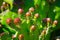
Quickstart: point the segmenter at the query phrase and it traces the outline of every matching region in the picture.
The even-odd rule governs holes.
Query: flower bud
[[[12,35],[12,39],[16,38],[16,35]]]
[[[56,25],[58,22],[57,20],[56,20],[52,23]]]
[[[11,17],[10,19],[9,17],[6,21],[7,24],[10,24],[12,21]]]
[[[21,22],[20,18],[15,18],[14,20],[14,24],[17,24]]]
[[[52,20],[49,18],[47,18],[47,22],[50,22]]]
[[[32,25],[30,28],[31,31],[35,31],[36,28],[35,25]]]
[[[37,13],[33,16],[36,18],[40,17],[39,16],[39,14]]]
[[[34,12],[34,8],[32,6],[30,9],[29,7],[29,12]]]
[[[24,10],[20,8],[19,10],[18,8],[18,14],[22,14]]]
[[[24,35],[22,34],[20,34],[18,38],[20,39],[18,40],[23,40],[24,39]]]
[[[3,6],[7,6],[7,3],[5,2],[2,3]]]
[[[31,14],[32,13],[28,12],[26,14],[27,18],[29,16],[31,16]]]
[[[43,30],[41,34],[42,36],[46,34],[46,30]]]

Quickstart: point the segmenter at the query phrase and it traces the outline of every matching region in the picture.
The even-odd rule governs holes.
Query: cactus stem
[[[28,24],[30,22],[29,17],[26,17],[27,23]]]
[[[18,14],[18,17],[21,18],[21,14]]]
[[[21,28],[19,24],[17,24],[16,27],[20,29]]]

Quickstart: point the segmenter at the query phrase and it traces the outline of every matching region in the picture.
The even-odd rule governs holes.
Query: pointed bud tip
[[[11,17],[10,19],[9,17],[6,21],[7,24],[10,24],[12,21]]]
[[[29,12],[34,12],[34,8],[32,6],[30,9],[29,7]]]
[[[36,29],[35,26],[36,25],[32,25],[30,28],[31,31],[34,31]]]
[[[21,8],[19,10],[18,8],[18,13],[21,14],[22,14],[24,10]]]
[[[15,18],[14,20],[14,24],[17,24],[21,22],[21,19],[19,18]]]

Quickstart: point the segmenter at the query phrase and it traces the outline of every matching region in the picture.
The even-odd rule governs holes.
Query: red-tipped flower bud
[[[34,12],[34,8],[32,6],[30,9],[29,7],[29,12]]]
[[[10,19],[9,17],[6,21],[7,24],[10,24],[12,21],[11,17]]]
[[[22,14],[24,10],[20,8],[19,10],[18,8],[18,14]]]
[[[57,20],[56,20],[52,23],[56,25],[58,22]]]
[[[7,3],[5,2],[4,1],[2,5],[4,6],[7,6]]]
[[[23,40],[24,39],[24,35],[22,34],[20,34],[18,38],[20,39],[18,40]]]
[[[30,28],[31,31],[35,31],[36,28],[35,25],[32,25]]]
[[[49,18],[47,18],[47,22],[50,22],[52,20]]]
[[[43,34],[46,34],[46,30],[45,31],[44,29]]]
[[[39,17],[39,14],[37,13],[33,16],[37,18]]]
[[[41,34],[43,37],[46,33],[46,30],[43,30]]]
[[[21,22],[20,18],[15,18],[14,20],[14,24],[17,24]]]
[[[31,14],[32,13],[28,12],[27,11],[26,16],[31,16]]]
[[[16,35],[12,35],[12,39],[16,38]]]

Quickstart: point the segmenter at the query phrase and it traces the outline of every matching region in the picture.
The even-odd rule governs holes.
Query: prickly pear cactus
[[[0,40],[57,40],[56,37],[51,39],[51,33],[55,30],[60,29],[59,24],[60,26],[60,18],[59,20],[60,14],[60,6],[59,2],[60,2],[59,0],[0,0],[0,6],[1,4],[0,9]]]

